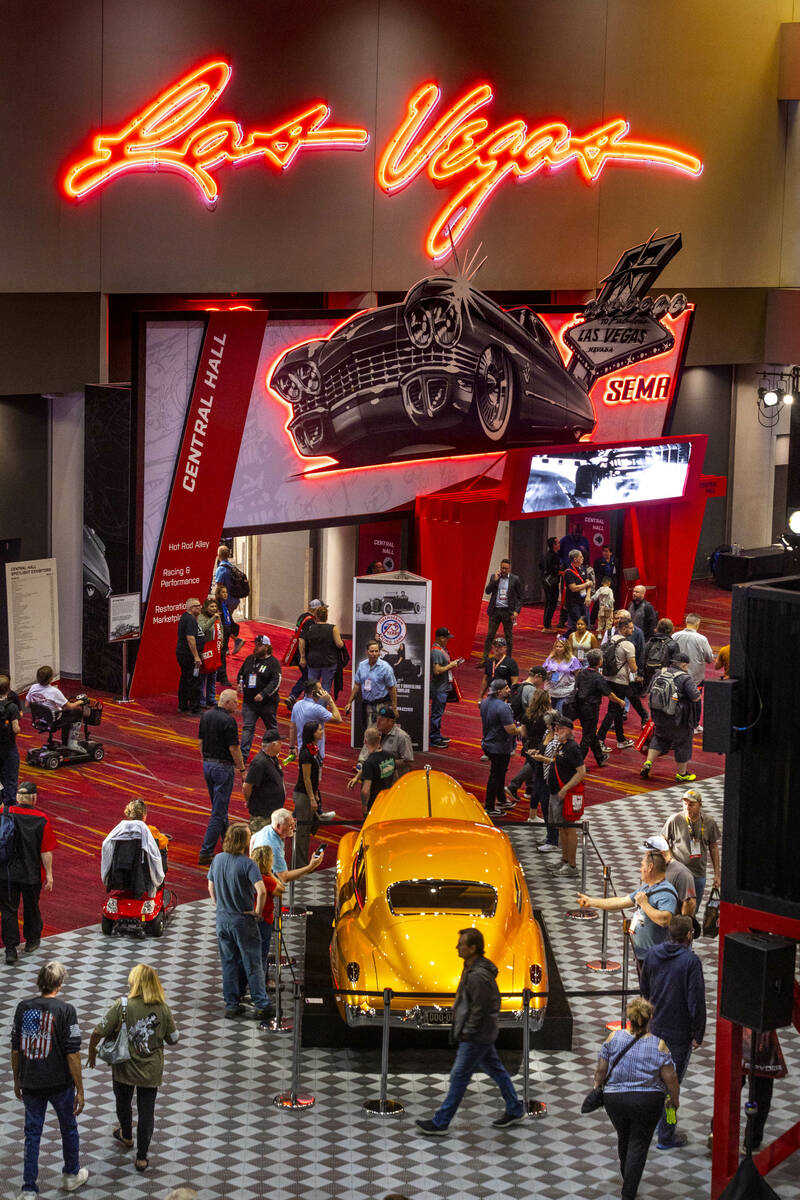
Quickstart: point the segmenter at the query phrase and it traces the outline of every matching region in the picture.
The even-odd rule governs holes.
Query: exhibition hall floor
[[[99,1200],[162,1200],[170,1186],[192,1184],[204,1200],[379,1200],[394,1190],[413,1200],[598,1200],[619,1195],[613,1130],[603,1112],[581,1117],[578,1106],[590,1085],[597,1048],[606,1035],[605,1022],[619,1015],[618,998],[573,998],[574,1050],[532,1055],[532,1095],[548,1104],[547,1117],[505,1130],[492,1129],[490,1122],[501,1110],[498,1093],[485,1077],[474,1079],[446,1139],[426,1139],[415,1130],[414,1119],[429,1116],[443,1095],[450,1055],[440,1050],[431,1054],[431,1070],[409,1072],[402,1053],[390,1054],[388,1096],[406,1106],[400,1118],[381,1119],[362,1113],[361,1102],[379,1095],[379,1052],[348,1049],[343,1025],[341,1048],[301,1050],[300,1089],[317,1098],[313,1109],[293,1112],[274,1108],[272,1098],[290,1086],[291,1035],[260,1032],[252,1022],[230,1022],[222,1017],[220,974],[209,901],[182,904],[160,942],[103,938],[97,925],[47,938],[38,954],[6,972],[0,1002],[0,1026],[7,1030],[16,1001],[32,992],[37,965],[47,959],[62,959],[70,972],[62,995],[76,1006],[84,1036],[114,998],[124,991],[127,974],[136,961],[149,961],[160,972],[182,1036],[176,1049],[167,1049],[164,1085],[159,1094],[149,1172],[137,1175],[132,1157],[110,1138],[114,1120],[109,1067],[86,1072],[86,1109],[80,1120],[83,1163],[91,1173],[82,1195]],[[684,1150],[665,1153],[652,1147],[639,1195],[642,1200],[706,1200],[711,1161],[706,1142],[712,1105],[714,1021],[711,1017],[705,1047],[693,1056],[682,1093],[680,1121],[691,1142]],[[510,828],[536,906],[542,909],[567,992],[619,987],[620,975],[600,976],[584,967],[600,953],[600,922],[571,922],[563,914],[575,901],[575,887],[553,879],[533,844],[542,826]],[[595,840],[620,889],[636,885],[639,846],[678,805],[682,788],[612,798],[592,815]],[[8,1200],[19,1190],[23,1113],[8,1085],[0,1093],[0,1198]],[[777,1082],[767,1133],[786,1128],[795,1118],[796,1081],[800,1073],[800,1037],[791,1029],[780,1032],[790,1078]],[[38,1180],[44,1197],[56,1193],[61,1165],[53,1116],[48,1117]],[[768,1178],[782,1200],[799,1196],[797,1155]],[[716,993],[717,942],[701,940],[695,947],[703,963],[710,1006]],[[332,872],[326,870],[306,883],[302,898],[308,903],[331,903]],[[720,818],[723,781],[718,777],[703,788],[708,811]],[[303,919],[287,920],[288,947],[302,963]],[[614,915],[609,925],[609,955],[621,958],[621,921]],[[589,889],[601,887],[595,858],[589,868]]]
[[[24,765],[24,751],[40,742],[31,729],[29,715],[24,715],[19,743],[23,761],[20,777],[38,781],[41,808],[51,817],[58,835],[54,893],[41,897],[46,934],[65,931],[98,921],[104,894],[99,875],[99,848],[106,833],[120,820],[126,803],[135,795],[146,798],[151,822],[174,837],[170,847],[170,881],[181,904],[206,895],[205,871],[197,866],[197,855],[210,810],[197,743],[197,718],[178,714],[175,696],[165,695],[123,706],[106,697],[102,723],[93,733],[105,743],[106,758],[100,763],[48,772]],[[416,760],[449,772],[483,800],[488,765],[480,761],[480,720],[477,703],[482,676],[479,666],[486,623],[485,610],[473,644],[471,661],[458,671],[464,700],[446,709],[442,730],[452,739],[448,750],[431,750]],[[642,755],[630,749],[613,753],[605,769],[596,769],[590,756],[586,794],[588,808],[625,796],[636,796],[674,782],[673,758],[659,760],[647,785],[639,777]],[[357,753],[349,746],[349,723],[329,728],[323,784],[324,799],[342,818],[360,822],[360,803],[346,787]],[[715,649],[729,640],[730,595],[705,582],[693,585],[689,606],[704,616],[702,628]],[[539,607],[523,609],[515,634],[514,652],[522,673],[546,657],[553,637],[540,633],[542,611]],[[257,630],[269,629],[277,656],[281,658],[291,635],[286,630],[253,622],[245,624],[246,646],[228,670],[232,679]],[[700,782],[723,771],[722,757],[703,751],[697,736],[692,763]],[[237,784],[231,807],[231,818],[246,818],[246,810]],[[511,825],[528,817],[527,805],[521,803],[503,823]],[[281,693],[285,697],[297,676],[296,668],[285,668]],[[278,722],[287,736],[289,715],[281,702]],[[289,796],[296,777],[296,764],[285,770]],[[339,826],[324,833],[325,840],[334,843],[342,833]],[[342,709],[350,689],[350,671],[339,699]],[[632,714],[627,727],[636,737],[640,721]],[[325,867],[334,864],[334,847],[326,853]],[[64,684],[68,695],[78,686]]]

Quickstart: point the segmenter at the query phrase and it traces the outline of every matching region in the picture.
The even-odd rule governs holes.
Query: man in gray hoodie
[[[647,953],[642,964],[640,983],[642,996],[653,1004],[655,1011],[650,1023],[650,1032],[665,1042],[672,1056],[679,1081],[683,1080],[692,1050],[700,1047],[705,1033],[706,1019],[705,985],[701,962],[692,950],[693,929],[691,916],[673,914],[668,925],[668,940],[652,947]],[[687,1141],[686,1135],[676,1131],[676,1125],[667,1122],[663,1113],[657,1128],[657,1149],[665,1150],[683,1147]]]
[[[431,1120],[416,1120],[417,1127],[426,1135],[444,1135],[476,1070],[481,1069],[497,1083],[506,1105],[506,1111],[491,1124],[500,1128],[523,1120],[524,1109],[508,1073],[498,1055],[495,1046],[499,1027],[500,995],[496,980],[498,969],[484,954],[484,937],[478,929],[469,928],[459,931],[457,950],[464,963],[454,1003],[451,1039],[459,1044],[456,1059],[451,1071],[448,1095]]]

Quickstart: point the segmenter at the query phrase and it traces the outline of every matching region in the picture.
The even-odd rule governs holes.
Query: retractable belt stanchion
[[[547,1107],[544,1102],[530,1099],[530,1066],[529,1062],[530,1048],[530,1013],[532,993],[530,989],[525,988],[523,992],[523,1100],[525,1115],[537,1119],[543,1119],[547,1113]]]
[[[295,879],[292,878],[289,883],[288,907],[285,911],[286,915],[291,918],[305,917],[311,915],[309,910],[303,906],[295,907],[294,899],[295,893]],[[291,868],[293,872],[296,868],[296,825],[292,837]]]
[[[627,1028],[628,979],[629,965],[630,941],[629,935],[631,922],[630,918],[623,918],[622,925],[623,930],[622,985],[621,1007],[619,1020],[606,1022],[606,1027],[610,1032]]]
[[[581,825],[581,871],[580,892],[585,895],[587,890],[587,852],[590,841],[589,822],[584,820]],[[596,920],[599,912],[594,908],[588,907],[580,908],[567,910],[565,916],[570,919],[580,921]]]
[[[300,983],[295,979],[293,993],[293,1034],[292,1057],[292,1076],[290,1090],[276,1095],[273,1099],[273,1105],[281,1108],[304,1109],[314,1105],[316,1098],[312,1095],[299,1093],[299,1077],[300,1063],[303,997]]]
[[[601,956],[599,960],[593,960],[587,963],[587,968],[596,971],[608,973],[615,973],[621,969],[621,963],[607,958],[608,916],[608,910],[603,908],[602,913]],[[609,887],[609,866],[603,865],[603,874],[604,887],[603,896],[604,900],[608,897]]]
[[[275,1004],[275,1015],[268,1023],[269,1030],[282,1033],[292,1031],[292,1021],[284,1019],[282,1013],[282,992],[281,988],[282,964],[282,952],[285,945],[282,930],[282,911],[279,903],[276,907],[275,922],[275,932],[277,936],[277,943],[275,957],[275,987],[276,991]]]
[[[392,995],[392,990],[387,988],[383,992],[383,1013],[381,1059],[380,1099],[376,1100],[368,1100],[363,1103],[362,1110],[373,1115],[384,1117],[392,1117],[399,1116],[404,1110],[403,1104],[398,1101],[387,1099],[389,1046],[390,1038],[390,1007]]]

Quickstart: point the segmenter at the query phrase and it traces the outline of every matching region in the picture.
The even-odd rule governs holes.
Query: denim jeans
[[[690,1059],[692,1048],[691,1042],[685,1043],[676,1043],[672,1040],[668,1045],[674,1063],[677,1076],[680,1083],[683,1081]],[[665,1110],[662,1111],[657,1128],[657,1142],[662,1145],[668,1145],[673,1142],[676,1130],[676,1125],[671,1125],[667,1123]]]
[[[277,728],[277,711],[278,697],[276,693],[274,700],[254,706],[243,700],[242,709],[242,727],[240,748],[244,762],[248,759],[254,736],[257,722],[260,718],[264,725],[265,732]]]
[[[201,707],[204,703],[208,707],[214,707],[216,704],[216,671],[211,671],[200,676],[200,697]]]
[[[506,1111],[516,1116],[522,1114],[523,1106],[516,1092],[510,1076],[499,1057],[494,1044],[462,1041],[458,1046],[455,1062],[451,1070],[449,1090],[446,1099],[434,1115],[433,1122],[438,1128],[446,1128],[454,1116],[473,1074],[481,1068],[498,1086],[506,1105]]]
[[[223,840],[228,827],[228,810],[234,782],[234,763],[224,763],[216,760],[204,759],[203,764],[203,771],[212,806],[210,817],[203,841],[200,853],[204,855],[213,855],[219,838]]]
[[[336,672],[336,667],[314,667],[308,666],[308,681],[321,681],[323,689],[327,692],[331,693]]]
[[[266,981],[268,969],[268,961],[274,925],[263,920],[259,920],[259,931],[261,942],[262,962]],[[280,903],[280,898],[278,897],[276,902]]]
[[[305,684],[308,679],[308,667],[299,666],[299,670],[300,674],[297,680],[293,686],[289,694],[289,698],[292,702],[297,699],[303,691]]]
[[[431,742],[435,742],[441,739],[441,722],[445,710],[449,688],[449,684],[446,688],[433,691],[430,714],[430,725],[429,734]]]
[[[54,1107],[60,1126],[64,1161],[64,1174],[75,1175],[80,1170],[79,1155],[79,1136],[76,1116],[73,1111],[75,1096],[74,1085],[54,1095],[44,1096],[23,1092],[25,1115],[24,1179],[23,1190],[37,1192],[38,1165],[40,1141],[48,1102]]]
[[[216,928],[222,971],[223,994],[226,1008],[235,1008],[239,1005],[242,992],[242,972],[247,981],[254,1006],[259,1009],[267,1009],[269,1005],[262,962],[262,942],[258,926],[261,922],[255,916],[222,912],[217,910]]]

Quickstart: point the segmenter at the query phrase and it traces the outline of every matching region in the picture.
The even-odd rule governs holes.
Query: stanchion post
[[[376,1100],[368,1100],[363,1103],[362,1110],[373,1115],[384,1117],[397,1117],[405,1110],[401,1102],[387,1099],[390,1031],[390,1007],[393,993],[391,989],[387,988],[383,992],[383,1011],[381,1059],[380,1098]]]
[[[300,1094],[299,1086],[303,997],[300,983],[295,980],[293,992],[293,1035],[292,1058],[292,1076],[290,1090],[276,1095],[273,1099],[273,1105],[282,1108],[302,1109],[312,1107],[315,1102],[315,1096],[308,1094]]]
[[[123,639],[122,644],[122,695],[115,703],[128,704],[134,702],[129,698],[128,689],[128,641]]]
[[[526,1116],[536,1119],[543,1119],[548,1111],[545,1102],[530,1099],[530,1014],[532,991],[526,987],[523,992],[523,1103]]]
[[[283,1033],[292,1031],[292,1022],[283,1018],[282,1011],[282,983],[281,956],[284,943],[282,933],[282,913],[280,904],[277,904],[275,914],[275,932],[277,939],[275,958],[275,986],[276,990],[275,1005],[275,1016],[267,1025],[273,1032]]]
[[[630,940],[629,934],[631,922],[629,918],[623,918],[622,924],[623,934],[622,981],[621,1011],[619,1020],[611,1020],[606,1023],[606,1028],[610,1031],[615,1031],[627,1028],[627,993],[629,966]]]
[[[581,825],[581,873],[580,892],[585,895],[587,888],[587,852],[590,840],[589,827],[589,822],[584,820]],[[571,909],[566,911],[565,916],[569,919],[579,921],[597,920],[599,914],[595,908],[589,907]]]
[[[614,973],[621,970],[621,963],[614,960],[609,960],[607,956],[608,921],[608,909],[602,909],[601,956],[599,960],[592,960],[586,964],[588,969],[605,973]],[[609,866],[603,865],[603,872],[604,887],[603,898],[607,899],[609,891]]]
[[[289,883],[288,909],[285,914],[291,918],[305,917],[310,915],[310,911],[303,906],[296,908],[294,900],[295,894],[295,880],[293,877]],[[292,836],[291,865],[292,872],[296,869],[296,834],[297,828],[295,823],[295,830]]]

